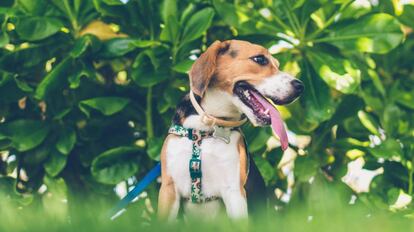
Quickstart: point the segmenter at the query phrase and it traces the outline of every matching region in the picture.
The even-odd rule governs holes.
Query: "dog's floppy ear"
[[[216,67],[216,60],[218,55],[228,49],[230,44],[229,41],[222,42],[218,41],[213,42],[205,52],[196,60],[191,69],[189,73],[190,83],[191,90],[196,94],[202,97],[208,86],[211,79],[214,74]]]

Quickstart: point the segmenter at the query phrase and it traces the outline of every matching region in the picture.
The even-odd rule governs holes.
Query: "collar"
[[[245,123],[247,120],[246,118],[241,120],[235,121],[230,121],[221,119],[213,116],[206,113],[201,106],[200,106],[195,98],[194,93],[190,90],[189,96],[192,104],[196,111],[201,117],[202,122],[207,125],[210,126],[215,126],[215,125],[223,127],[238,127]]]

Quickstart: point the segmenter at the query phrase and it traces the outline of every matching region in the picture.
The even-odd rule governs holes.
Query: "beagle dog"
[[[265,186],[263,179],[254,163],[248,154],[242,133],[237,127],[247,120],[256,126],[264,126],[271,125],[275,134],[280,138],[282,150],[289,146],[283,122],[278,111],[272,104],[282,105],[290,103],[298,97],[304,90],[303,84],[292,76],[279,70],[279,63],[264,47],[244,41],[236,40],[223,41],[216,41],[196,60],[189,73],[191,91],[183,99],[177,106],[173,122],[176,127],[171,130],[164,143],[161,153],[161,186],[159,194],[158,215],[161,219],[170,220],[175,220],[181,206],[186,215],[212,218],[218,214],[222,202],[229,217],[235,219],[246,218],[251,210],[256,206],[264,206],[266,201]]]

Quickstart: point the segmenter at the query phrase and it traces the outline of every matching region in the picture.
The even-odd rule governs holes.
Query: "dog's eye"
[[[264,65],[263,66],[268,64],[269,62],[269,60],[263,55],[256,55],[258,56],[254,56],[249,59],[251,59],[255,62],[260,65]]]

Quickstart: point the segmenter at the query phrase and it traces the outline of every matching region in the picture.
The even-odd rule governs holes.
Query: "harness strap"
[[[188,129],[183,127],[179,125],[172,125],[169,130],[169,133],[181,136],[186,137],[192,141],[192,156],[189,162],[189,168],[191,180],[191,199],[190,197],[192,203],[202,203],[213,200],[218,199],[218,197],[210,197],[204,198],[201,190],[202,186],[201,179],[202,181],[201,162],[201,146],[203,138],[212,137],[214,132],[203,131],[194,129]]]

